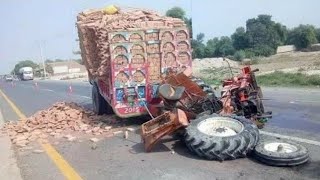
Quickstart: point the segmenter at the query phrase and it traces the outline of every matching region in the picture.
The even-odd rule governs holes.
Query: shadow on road
[[[93,108],[91,101],[90,103],[88,102],[80,102],[79,105],[85,108],[85,109],[92,110],[92,106]]]
[[[169,152],[176,153],[182,156],[189,158],[200,160],[201,158],[194,154],[190,151],[189,150],[181,140],[171,136],[168,136],[163,139],[162,139],[157,143],[155,145],[152,149],[150,153],[165,152]],[[132,149],[131,153],[135,154],[144,153],[145,153],[144,145],[141,141],[141,143],[137,143],[135,144],[131,147]]]
[[[153,148],[151,152],[148,153],[166,152],[169,152],[170,150],[170,149],[160,142],[161,143],[156,144]],[[145,149],[144,148],[144,144],[142,143],[138,143],[136,144],[131,147],[132,149],[131,153],[135,154],[146,153]]]
[[[205,160],[201,158],[189,150],[185,144],[182,140],[177,140],[173,143],[172,148],[175,152],[176,153],[180,155],[185,157],[194,159],[199,160]]]

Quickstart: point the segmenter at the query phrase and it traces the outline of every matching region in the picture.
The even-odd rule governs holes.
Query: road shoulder
[[[20,169],[19,170],[12,146],[11,142],[8,136],[4,134],[0,134],[0,147],[1,151],[0,156],[0,160],[1,164],[0,165],[0,169],[1,179],[7,179],[22,180]],[[4,119],[2,115],[1,108],[0,111],[0,127],[1,129],[4,123]]]

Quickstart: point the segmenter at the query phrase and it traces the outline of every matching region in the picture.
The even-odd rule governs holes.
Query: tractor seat
[[[181,86],[174,87],[169,84],[164,84],[159,87],[159,94],[164,98],[170,100],[179,100],[182,96],[185,90],[185,87]]]

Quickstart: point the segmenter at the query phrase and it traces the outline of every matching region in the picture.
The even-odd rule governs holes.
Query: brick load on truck
[[[93,88],[97,88],[98,96],[103,98],[107,103],[105,108],[110,108],[120,117],[129,117],[142,115],[147,113],[145,106],[151,103],[160,103],[160,99],[157,96],[157,89],[159,84],[169,69],[176,71],[181,71],[187,68],[191,68],[192,58],[189,32],[185,23],[180,19],[162,16],[152,11],[136,10],[120,11],[115,14],[109,15],[103,10],[89,10],[80,13],[77,18],[77,23],[82,59],[88,71],[91,84],[93,84]],[[98,114],[103,113],[98,110]],[[93,104],[98,106],[100,104]]]

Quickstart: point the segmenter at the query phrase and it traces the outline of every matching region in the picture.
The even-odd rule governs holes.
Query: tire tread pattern
[[[237,116],[223,116],[232,118],[242,123],[244,127],[243,131],[234,136],[227,137],[223,137],[211,136],[203,133],[198,130],[197,125],[202,121],[207,119],[207,118],[220,116],[215,114],[214,114],[207,116],[209,115],[199,117],[195,120],[191,121],[190,125],[186,129],[185,138],[185,142],[188,148],[197,155],[206,159],[223,161],[224,160],[230,160],[238,158],[244,157],[253,150],[257,143],[259,139],[259,135],[258,128],[251,121],[241,117]]]

